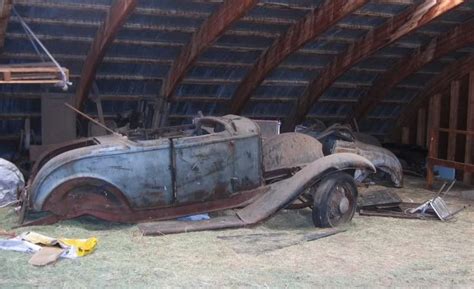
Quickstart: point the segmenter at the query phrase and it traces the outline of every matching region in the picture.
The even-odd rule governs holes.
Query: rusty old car
[[[367,134],[355,132],[349,126],[336,123],[326,128],[323,124],[317,123],[315,125],[306,127],[301,125],[297,127],[295,131],[309,135],[313,137],[322,143],[324,156],[343,152],[348,153],[353,153],[361,156],[372,162],[377,169],[377,174],[373,176],[381,180],[389,180],[393,186],[398,188],[403,186],[403,169],[400,161],[392,152],[387,149],[383,148],[379,141],[374,137]],[[355,175],[356,181],[361,182],[365,180],[368,176],[367,171],[357,171]]]
[[[160,232],[172,232],[246,226],[257,223],[269,217],[280,209],[293,206],[312,208],[313,221],[316,226],[331,227],[350,221],[356,209],[357,190],[352,175],[358,169],[374,172],[375,168],[371,162],[356,154],[344,153],[324,157],[320,141],[303,134],[293,133],[278,135],[262,144],[259,126],[248,118],[232,115],[220,117],[196,117],[190,125],[165,128],[122,136],[116,134],[79,140],[57,147],[47,152],[35,163],[27,187],[20,195],[22,216],[20,221],[26,224],[43,224],[88,215],[104,220],[120,222],[139,222],[169,220],[193,214],[231,210],[233,214],[193,223],[193,227],[182,228],[188,222],[174,223]],[[33,212],[48,212],[47,216],[31,218]]]

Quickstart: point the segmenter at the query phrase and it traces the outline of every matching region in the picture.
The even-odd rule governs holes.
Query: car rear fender
[[[339,171],[360,169],[358,170],[367,170],[373,172],[377,171],[374,166],[369,160],[355,154],[349,153],[341,153],[330,155],[316,160],[303,168],[290,178],[272,184],[269,191],[261,196],[249,205],[237,212],[238,216],[247,224],[255,224],[269,217],[281,209],[286,207],[299,197],[306,189],[312,186],[329,174]]]
[[[40,183],[31,190],[29,194],[29,199],[30,207],[35,211],[42,211],[45,203],[55,191],[59,187],[66,183],[69,183],[75,180],[82,179],[91,179],[95,180],[100,181],[105,184],[109,184],[115,187],[119,187],[111,181],[113,180],[104,178],[101,175],[92,173],[78,173],[68,177],[62,178],[57,180],[53,182]]]

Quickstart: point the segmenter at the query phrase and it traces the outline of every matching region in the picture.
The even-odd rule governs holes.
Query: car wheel
[[[313,204],[312,217],[314,225],[318,227],[335,227],[350,222],[354,215],[356,208],[358,191],[352,176],[346,173],[340,172],[328,176],[319,183],[313,195]]]

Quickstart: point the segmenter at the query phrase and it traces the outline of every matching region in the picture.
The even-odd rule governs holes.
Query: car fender
[[[128,146],[119,146],[101,145],[97,146],[85,147],[65,152],[54,157],[45,164],[42,167],[36,174],[34,179],[29,185],[28,192],[29,206],[35,211],[41,211],[44,203],[54,189],[63,183],[72,179],[80,177],[85,177],[99,179],[111,184],[115,185],[112,181],[107,178],[102,177],[98,174],[93,173],[84,166],[79,170],[73,168],[77,162],[93,159],[93,157],[102,153],[105,156],[122,152],[128,150]]]
[[[247,224],[255,224],[269,217],[281,209],[286,207],[299,197],[305,190],[332,172],[357,169],[375,172],[376,170],[373,164],[365,158],[355,154],[349,153],[339,153],[324,157],[314,161],[299,171],[289,178],[270,185],[270,190],[261,196],[252,203],[237,212],[237,215]]]
[[[395,155],[387,149],[358,141],[352,142],[348,142],[339,140],[336,141],[332,150],[332,153],[339,153],[343,152],[348,153],[353,153],[362,156],[371,161],[378,170],[386,173],[390,176],[391,180],[395,187],[402,187],[403,183],[403,171],[401,163]]]

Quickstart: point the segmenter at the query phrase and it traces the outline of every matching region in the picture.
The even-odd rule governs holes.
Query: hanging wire
[[[47,49],[38,38],[18,13],[13,6],[12,10],[15,16],[17,17],[26,33],[32,44],[38,54],[44,62],[44,58],[38,47],[39,46],[52,62],[56,65],[60,72],[62,79],[58,84],[65,92],[68,88],[72,83],[68,81],[67,75],[64,70]]]

